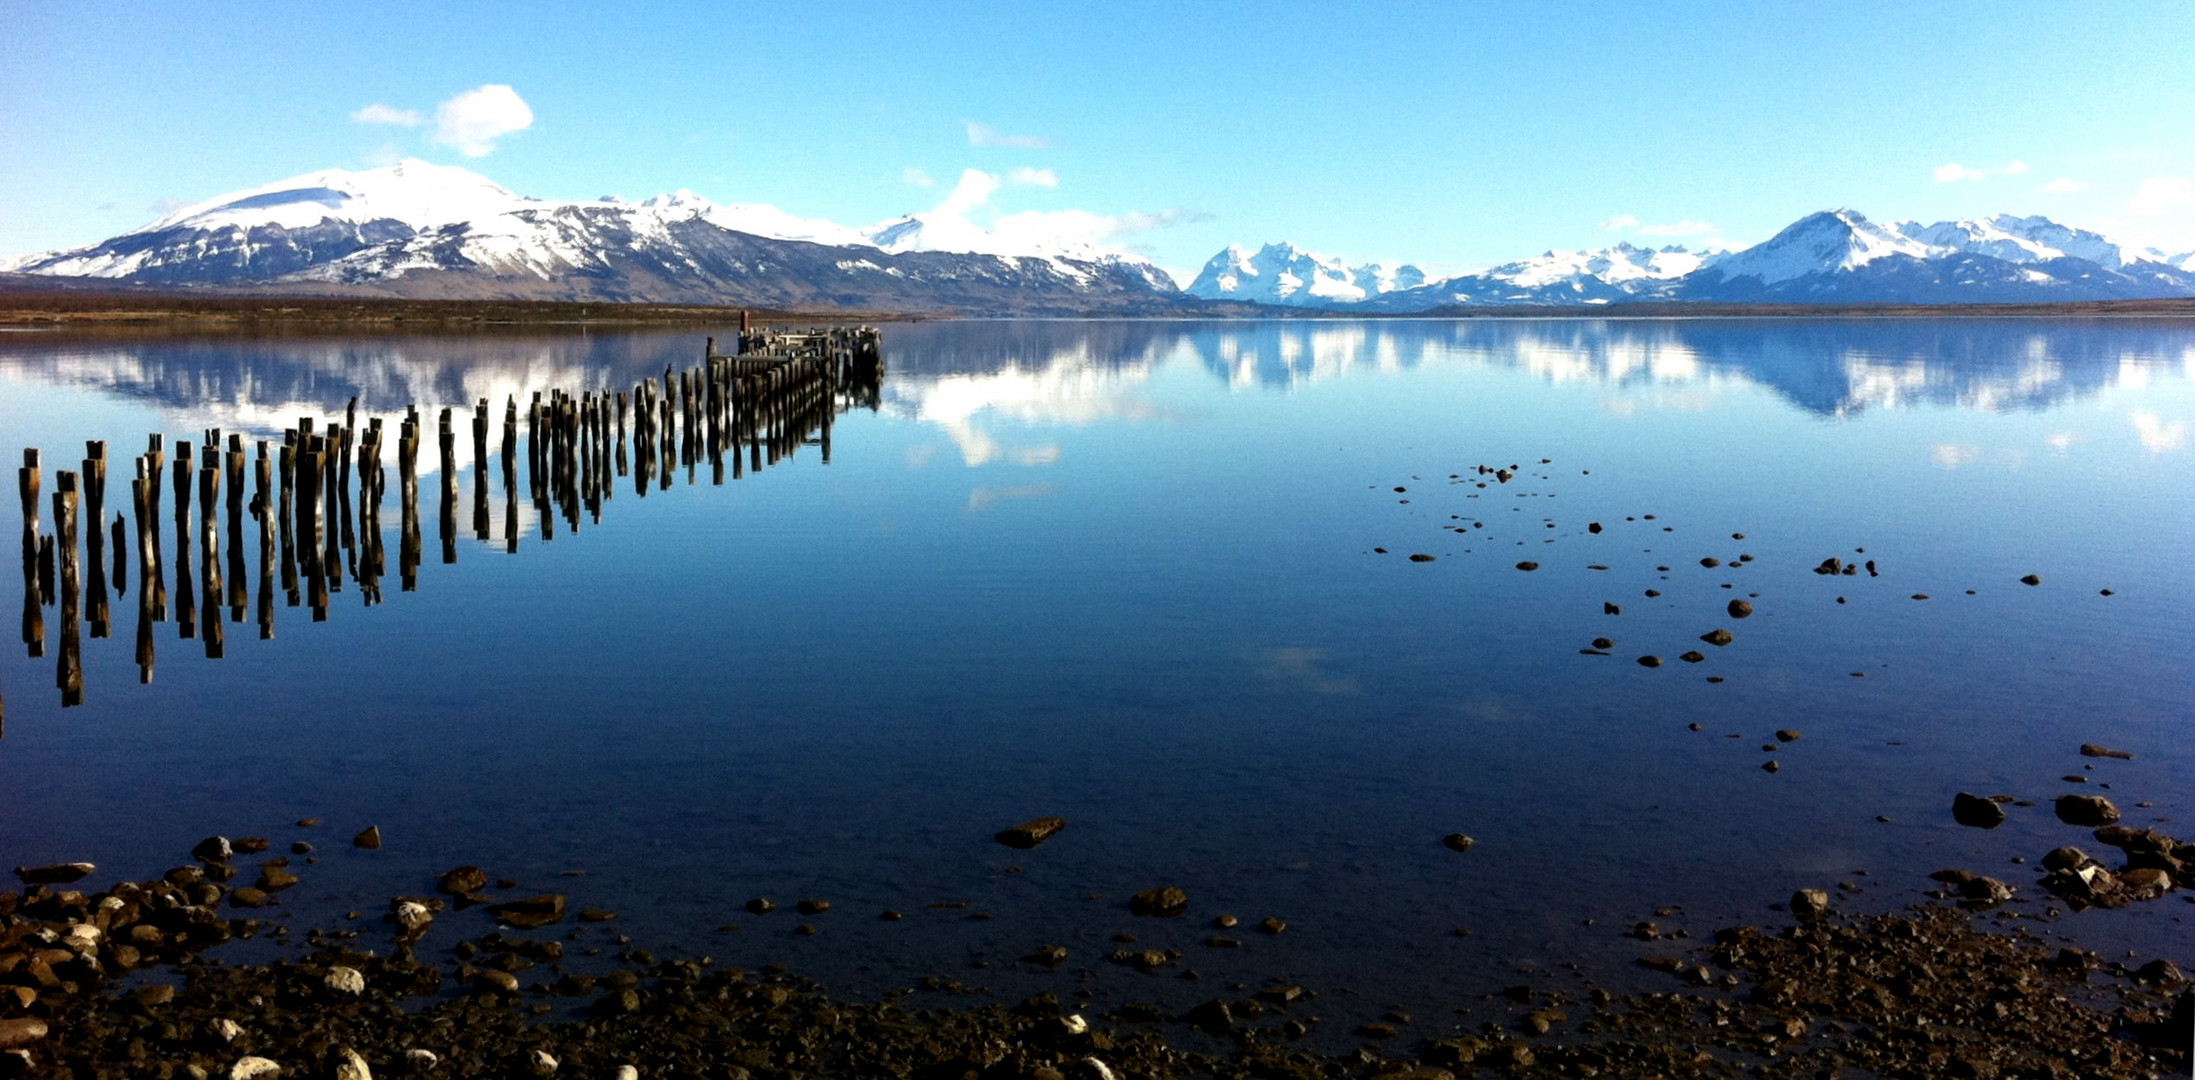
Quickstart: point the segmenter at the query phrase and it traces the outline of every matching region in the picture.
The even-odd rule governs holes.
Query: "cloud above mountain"
[[[457,94],[439,104],[433,115],[428,141],[453,148],[466,157],[483,157],[493,152],[499,139],[532,126],[535,117],[530,107],[509,84],[487,84]],[[350,113],[351,121],[362,124],[416,128],[428,125],[430,119],[419,111],[376,102]]]
[[[458,94],[440,104],[435,112],[435,129],[430,138],[436,143],[453,147],[467,157],[482,157],[494,151],[496,140],[532,126],[534,119],[532,110],[510,85],[488,84]]]

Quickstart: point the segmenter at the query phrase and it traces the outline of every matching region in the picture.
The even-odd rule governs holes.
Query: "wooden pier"
[[[161,532],[162,490],[171,472],[165,434],[153,433],[129,469],[129,508],[106,527],[107,443],[88,441],[81,469],[53,474],[51,533],[46,532],[42,451],[26,448],[19,474],[24,592],[21,639],[31,659],[46,655],[46,608],[56,608],[58,648],[54,678],[65,708],[84,702],[81,628],[94,640],[110,636],[110,605],[136,583],[135,654],[142,684],[154,679],[157,625],[172,621],[181,640],[197,639],[209,660],[227,653],[226,625],[255,620],[259,640],[273,639],[279,607],[308,607],[314,623],[328,619],[332,598],[352,583],[363,607],[383,603],[388,446],[382,418],[361,419],[355,396],[338,416],[302,417],[275,442],[207,428],[194,460],[191,442],[174,442],[172,560]],[[699,364],[620,388],[554,389],[503,402],[499,440],[489,399],[437,410],[434,452],[439,473],[435,521],[440,563],[458,563],[460,510],[459,421],[464,420],[472,457],[465,529],[475,542],[520,550],[520,500],[530,503],[541,540],[599,525],[618,488],[629,481],[636,498],[697,483],[705,465],[712,486],[772,467],[812,445],[830,462],[833,420],[844,410],[878,407],[884,363],[879,332],[872,328],[760,330],[743,321],[732,352],[708,338]],[[403,409],[392,447],[398,481],[398,588],[416,590],[424,559],[418,461],[426,418],[415,403]],[[504,504],[498,536],[489,493],[499,486]],[[5,734],[5,702],[0,698],[0,738]],[[491,446],[501,479],[491,476]]]

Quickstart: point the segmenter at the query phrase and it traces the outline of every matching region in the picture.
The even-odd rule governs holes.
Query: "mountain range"
[[[1185,288],[1147,259],[1094,246],[1005,237],[949,213],[907,215],[860,229],[801,217],[764,204],[717,204],[686,191],[639,200],[552,201],[519,196],[468,170],[409,160],[370,170],[324,170],[186,206],[138,230],[87,247],[0,259],[0,273],[172,288],[212,286],[270,291],[366,293],[421,298],[569,299],[1002,315],[1248,313],[1269,309],[1397,314],[1466,312],[1480,308],[1597,306],[1627,303],[1924,304],[2060,302],[2195,296],[2195,253],[2171,256],[2039,217],[2003,215],[1958,221],[1877,223],[1848,208],[1809,214],[1760,244],[1731,252],[1619,244],[1595,251],[1555,252],[1435,281],[1414,264],[1348,264],[1283,243],[1229,247],[1212,258]]]

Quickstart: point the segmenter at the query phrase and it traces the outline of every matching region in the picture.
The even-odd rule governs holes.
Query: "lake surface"
[[[1673,948],[1620,935],[1636,919],[1691,931],[1766,920],[1795,887],[1830,887],[1844,908],[1889,910],[1920,900],[1930,871],[1957,865],[2007,878],[2033,913],[2035,859],[2084,835],[2052,818],[2048,800],[2071,790],[2111,795],[2136,825],[2195,818],[2195,324],[2172,321],[1822,319],[1199,323],[979,322],[885,326],[883,383],[831,424],[830,442],[716,485],[707,464],[640,498],[629,478],[579,531],[506,502],[500,461],[489,462],[488,539],[476,536],[468,406],[546,390],[613,390],[699,361],[705,331],[304,341],[91,341],[0,335],[0,446],[44,448],[46,489],[91,438],[110,443],[109,522],[149,431],[197,444],[205,427],[275,441],[303,416],[430,414],[422,490],[439,491],[430,410],[457,407],[460,529],[451,564],[431,539],[415,591],[335,592],[325,622],[277,597],[273,639],[231,623],[221,660],[160,622],[153,681],[140,686],[134,573],[106,638],[82,641],[84,703],[65,709],[55,683],[59,609],[34,605],[48,642],[0,649],[0,866],[88,858],[107,879],[157,873],[208,833],[313,839],[326,853],[284,910],[374,910],[460,862],[620,913],[624,931],[662,951],[789,966],[864,995],[935,973],[1018,996],[1042,988],[1179,1006],[1273,976],[1354,994],[1363,1008],[1441,1009],[1520,980],[1657,984],[1630,961]],[[2065,916],[2044,932],[2195,962],[2175,895],[2131,910]],[[1957,790],[2037,800],[1989,833],[1954,826],[1948,807]],[[1103,961],[1120,931],[1186,955],[1150,976]],[[1128,894],[1173,883],[1193,900],[1180,920],[1132,917]],[[1055,813],[1069,828],[1033,852],[998,846],[993,831]],[[1240,949],[1205,947],[1219,912],[1241,915]],[[1013,961],[1047,943],[1072,952],[1055,975]],[[24,580],[3,573],[0,612],[26,611]],[[833,900],[802,937],[792,899]],[[384,850],[353,853],[344,838],[375,823]],[[2080,758],[2084,741],[2132,750],[2133,761]],[[754,895],[788,908],[760,919],[740,909]],[[1875,569],[1815,574],[1828,557]]]

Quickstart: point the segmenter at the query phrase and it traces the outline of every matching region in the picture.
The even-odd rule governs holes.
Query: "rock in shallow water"
[[[489,905],[486,910],[491,916],[511,926],[522,928],[535,928],[559,922],[565,914],[566,898],[560,894],[549,894],[524,899]]]
[[[97,870],[95,864],[87,862],[72,862],[33,867],[16,866],[13,873],[27,886],[36,885],[69,884],[80,880]]]
[[[1987,829],[1996,828],[2004,822],[2006,815],[2001,805],[1989,799],[1962,792],[1955,794],[1952,810],[1955,822],[1964,826]]]
[[[1449,849],[1460,853],[1470,850],[1475,844],[1475,839],[1465,834],[1457,833],[1444,837],[1442,843]]]
[[[2058,798],[2055,803],[2056,816],[2064,823],[2084,827],[2108,826],[2116,823],[2122,818],[2119,809],[2108,799],[2102,796],[2080,795],[2066,795]]]
[[[1039,817],[999,832],[994,837],[999,844],[1018,849],[1028,849],[1037,846],[1063,829],[1068,823],[1061,817]]]
[[[1179,915],[1187,909],[1189,901],[1186,892],[1178,887],[1167,886],[1138,892],[1131,898],[1130,907],[1132,913],[1145,916],[1168,917]]]

